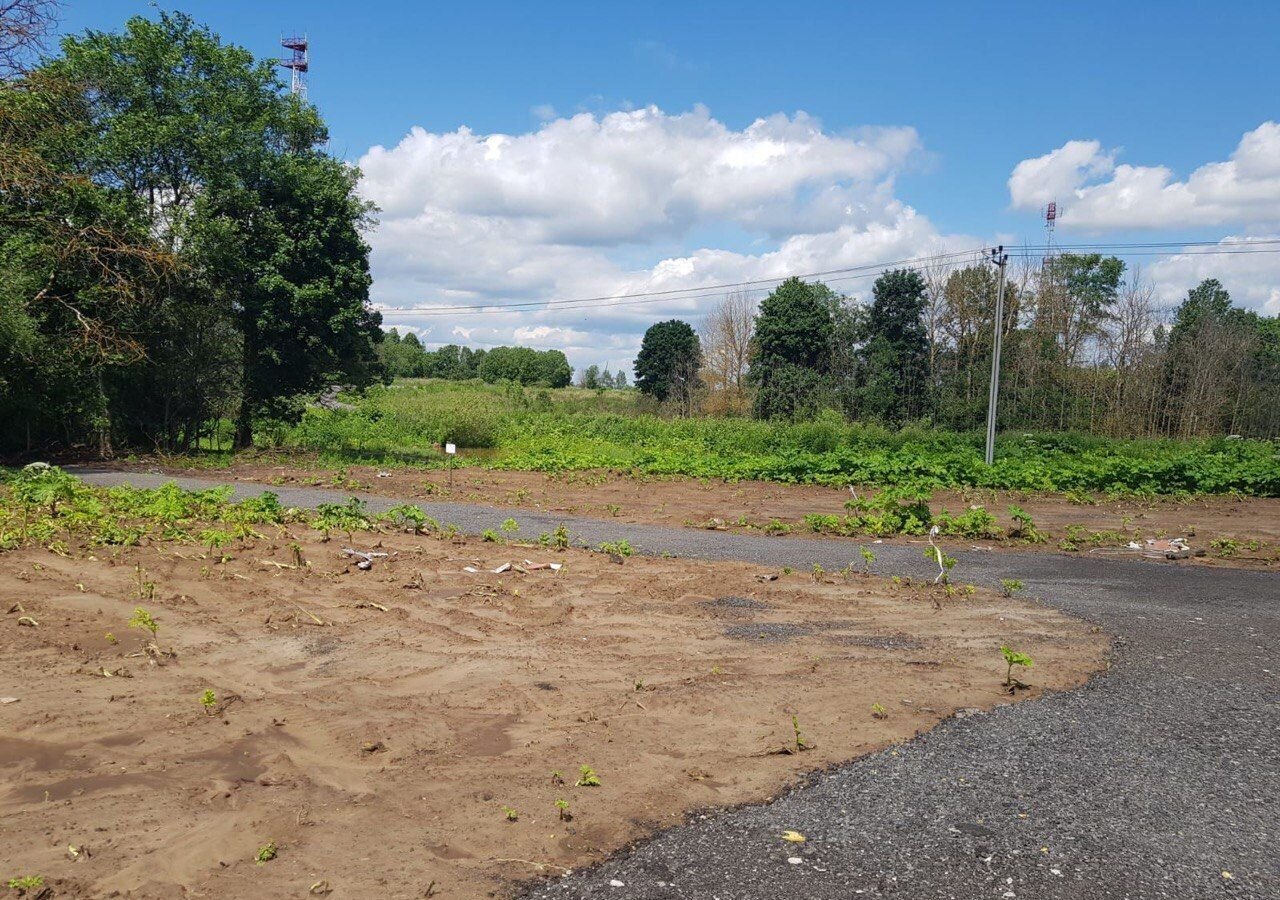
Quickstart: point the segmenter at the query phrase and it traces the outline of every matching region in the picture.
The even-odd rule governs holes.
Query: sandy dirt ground
[[[17,700],[0,704],[0,876],[41,875],[55,897],[206,898],[504,896],[528,881],[585,865],[695,810],[765,800],[810,772],[911,737],[959,710],[985,708],[1079,685],[1106,664],[1109,639],[1096,628],[1038,605],[982,592],[936,601],[932,589],[863,576],[822,580],[737,564],[630,558],[619,565],[603,554],[391,534],[338,535],[328,544],[298,527],[300,569],[287,533],[226,549],[228,560],[208,559],[202,548],[174,545],[76,551],[70,558],[30,549],[0,554],[0,696]],[[1011,697],[1003,692],[1002,642],[1032,654],[1031,689]],[[340,549],[352,545],[388,553],[363,572]],[[156,637],[127,623],[140,605],[159,621]],[[594,769],[600,784],[577,786],[582,765]],[[563,563],[561,571],[525,567],[524,560]],[[796,750],[793,715],[810,750]],[[529,571],[491,572],[509,561]],[[275,859],[254,860],[271,843]]]
[[[264,483],[335,486],[401,497],[495,504],[638,523],[760,532],[776,521],[788,527],[794,536],[812,535],[803,518],[810,513],[843,515],[850,491],[822,486],[654,477],[640,478],[600,471],[553,474],[465,467],[455,470],[451,489],[446,473],[437,469],[351,467],[345,470],[313,469],[283,462],[243,460],[227,470],[185,469],[145,462],[139,468],[207,476],[215,474]],[[1185,537],[1192,547],[1206,552],[1193,563],[1280,569],[1280,499],[1202,497],[1194,499],[1108,500],[1099,496],[1090,503],[1074,502],[1058,495],[972,489],[964,492],[938,491],[931,501],[932,510],[959,513],[975,503],[997,516],[1002,529],[1012,525],[1007,509],[1012,503],[1022,507],[1049,538],[1044,544],[1016,544],[1017,548],[1061,552],[1060,543],[1078,528],[1077,552],[1126,554],[1124,544],[1150,538]],[[974,546],[974,540],[950,539],[951,546]],[[980,541],[981,546],[1000,548],[1000,542]],[[869,543],[866,538],[850,538],[853,543]]]

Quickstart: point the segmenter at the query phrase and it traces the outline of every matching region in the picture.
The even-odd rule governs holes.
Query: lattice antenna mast
[[[1046,248],[1044,259],[1047,262],[1056,256],[1057,251],[1055,243],[1055,236],[1056,222],[1058,214],[1058,206],[1056,201],[1051,201],[1047,206],[1045,210]]]
[[[306,74],[309,70],[309,43],[307,35],[283,37],[280,42],[282,47],[292,52],[290,56],[280,59],[277,64],[291,71],[291,92],[305,101],[307,95]]]

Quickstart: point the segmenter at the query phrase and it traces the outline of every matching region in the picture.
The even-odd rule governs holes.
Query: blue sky
[[[1041,240],[1039,202],[1061,185],[1066,212],[1058,238],[1180,240],[1275,234],[1280,223],[1240,197],[1266,195],[1280,175],[1267,167],[1280,150],[1269,129],[1258,133],[1231,184],[1211,196],[1202,183],[1179,188],[1199,166],[1229,161],[1244,137],[1279,117],[1280,69],[1274,62],[1280,3],[1254,3],[1147,3],[999,4],[556,3],[260,2],[191,2],[178,6],[259,55],[274,55],[281,31],[306,31],[312,42],[311,97],[330,122],[333,151],[356,163],[376,144],[393,149],[414,126],[424,132],[418,144],[371,167],[369,193],[390,211],[383,236],[373,236],[378,301],[394,305],[535,299],[678,286],[672,274],[655,269],[665,259],[695,261],[673,267],[695,287],[822,261],[818,243],[786,250],[788,235],[832,232],[840,224],[810,210],[814,197],[829,189],[849,208],[866,206],[845,227],[855,232],[889,222],[899,229],[893,240],[854,242],[831,256],[831,269],[918,245],[923,253],[998,239]],[[722,147],[756,139],[747,131],[755,120],[785,114],[790,134],[801,111],[804,130],[844,142],[829,151],[835,158],[872,145],[880,162],[864,165],[836,161],[723,206],[700,195],[672,195],[663,210],[617,230],[612,225],[633,206],[625,194],[603,197],[587,218],[551,225],[556,194],[544,185],[532,207],[502,208],[513,178],[562,184],[568,192],[653,191],[643,177],[699,180],[698,171],[650,172],[643,153],[685,152],[659,139],[619,162],[613,155],[629,128],[567,138],[542,131],[557,119],[588,112],[596,118],[650,107],[649,125],[667,137],[701,128],[698,144],[714,159]],[[645,319],[669,310],[646,308],[629,315],[500,316],[402,321],[439,343],[470,333],[476,341],[512,339],[565,347],[577,361],[626,362]],[[492,134],[532,137],[514,170],[495,175],[482,155],[460,181],[477,187],[466,197],[417,194],[408,185],[451,177],[448,144],[433,140],[466,127],[473,142]],[[151,5],[131,0],[65,0],[63,30],[118,27],[130,14],[150,14]],[[1275,270],[1251,261],[1238,274],[1241,301],[1280,313]],[[1203,266],[1147,259],[1170,298]],[[1020,162],[1065,151],[1029,174],[1016,197],[1009,182]],[[1136,187],[1150,192],[1152,214],[1114,212]],[[471,279],[429,255],[469,256],[478,270]],[[902,132],[866,138],[875,126],[911,130],[910,148]],[[784,152],[811,153],[810,139],[801,137]],[[694,124],[674,118],[702,108],[706,116]],[[462,230],[472,236],[454,247],[440,246]],[[546,271],[554,263],[583,274],[577,277]],[[595,159],[574,178],[573,158]],[[761,225],[764,207],[784,225]],[[497,180],[493,200],[474,203]],[[917,218],[904,231],[904,208]],[[1091,196],[1071,191],[1101,185]]]

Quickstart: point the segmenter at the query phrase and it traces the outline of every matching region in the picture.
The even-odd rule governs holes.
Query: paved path
[[[925,898],[1168,898],[1182,900],[1223,897],[1280,900],[1280,575],[1051,553],[959,553],[954,573],[958,580],[990,584],[1014,576],[1058,608],[1097,622],[1119,637],[1114,668],[1082,689],[942,724],[925,736],[826,773],[769,805],[709,814],[642,843],[601,866],[538,886],[530,898],[688,898],[692,900],[757,900],[874,897]],[[471,532],[494,526],[513,514],[528,535],[564,522],[583,543],[624,539],[645,552],[790,566],[840,568],[855,554],[857,542],[740,535],[582,519],[462,504],[423,503],[429,514]],[[884,573],[925,574],[929,568],[915,547],[878,545],[876,569]],[[269,487],[295,507],[347,499],[347,492]],[[81,469],[76,473],[95,483],[159,484],[168,477]],[[802,846],[778,840],[783,829],[798,829],[809,838]],[[238,494],[257,494],[264,486],[236,485]],[[215,481],[179,478],[188,487],[207,486]],[[398,501],[368,497],[371,510]]]

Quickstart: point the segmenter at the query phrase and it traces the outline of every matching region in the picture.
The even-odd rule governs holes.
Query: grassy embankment
[[[451,440],[461,448],[463,461],[504,469],[550,471],[609,469],[646,474],[838,485],[906,485],[922,488],[978,487],[1013,490],[1153,495],[1233,494],[1264,497],[1280,497],[1280,450],[1274,442],[1247,440],[1121,440],[1077,434],[1005,434],[998,441],[996,466],[982,464],[982,434],[915,429],[892,431],[875,425],[849,424],[832,414],[810,423],[789,424],[737,419],[668,419],[643,412],[635,392],[519,389],[468,383],[405,381],[352,400],[352,409],[309,410],[301,424],[270,436],[276,447],[314,452],[320,465],[332,467],[360,462],[438,467],[445,463],[439,445]]]

